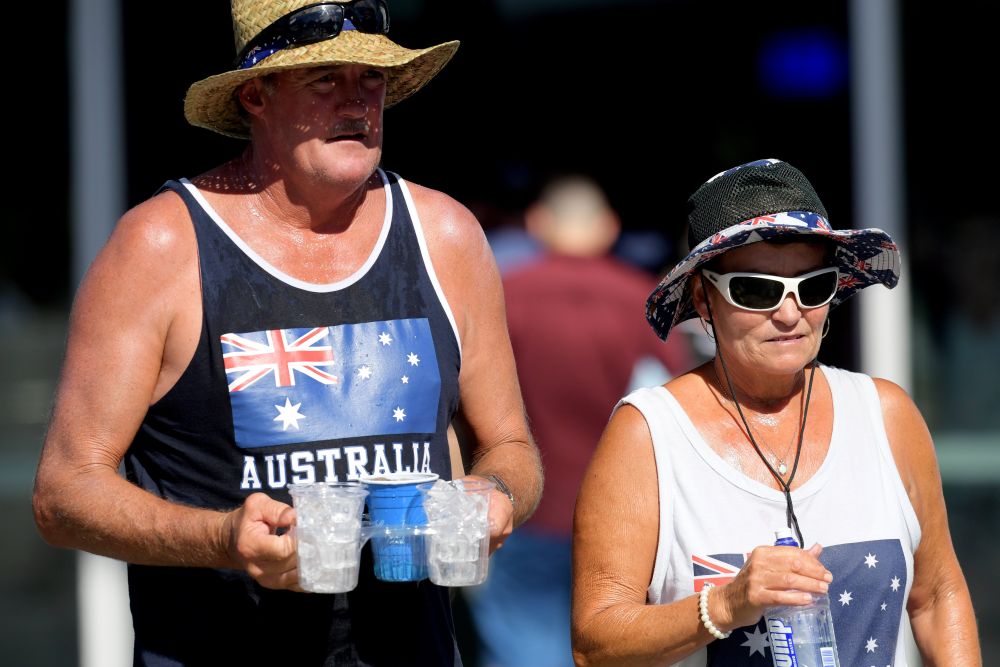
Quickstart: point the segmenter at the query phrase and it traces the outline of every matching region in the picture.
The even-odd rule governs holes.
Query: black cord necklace
[[[801,420],[797,445],[792,469],[786,482],[768,461],[755,440],[747,420],[737,398],[720,346],[716,339],[716,352],[722,365],[730,395],[746,430],[747,435],[755,451],[770,473],[780,486],[784,494],[786,502],[786,523],[789,529],[794,530],[800,545],[806,545],[794,510],[790,489],[799,464],[812,389],[817,363],[815,358],[812,363]],[[713,318],[709,304],[707,290],[702,279],[702,285],[710,323]]]
[[[782,477],[789,472],[789,468],[787,464],[789,460],[788,455],[796,441],[795,437],[790,441],[780,457],[766,442],[761,442],[771,455],[776,464],[777,471]],[[712,368],[712,375],[719,388],[719,396],[727,402],[737,403],[730,398],[733,388],[730,384],[728,393],[713,363]],[[800,401],[800,411],[803,407]],[[747,426],[746,421],[743,426]]]

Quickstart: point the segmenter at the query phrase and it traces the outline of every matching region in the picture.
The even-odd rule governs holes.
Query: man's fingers
[[[242,507],[232,514],[233,520],[235,551],[246,572],[256,581],[266,588],[299,590],[296,545],[294,535],[286,529],[295,525],[296,515],[293,508],[262,493],[255,493],[247,497]]]
[[[249,495],[244,504],[249,521],[260,520],[272,527],[289,527],[294,519],[294,509],[285,503],[275,500],[260,492]]]
[[[279,563],[287,563],[289,567],[294,566],[296,557],[296,545],[294,537],[288,533],[283,535],[265,535],[256,540],[253,549],[253,559],[274,564]]]
[[[294,508],[287,505],[278,518],[277,526],[287,528],[295,525],[296,523],[297,515]]]
[[[280,564],[269,563],[265,570],[255,565],[248,569],[248,573],[262,586],[273,589],[285,589],[303,592],[299,584],[299,574],[296,560],[292,559],[290,563],[285,562]]]

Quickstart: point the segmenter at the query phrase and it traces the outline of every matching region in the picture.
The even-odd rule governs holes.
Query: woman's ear
[[[692,296],[692,302],[695,309],[699,316],[709,324],[711,324],[711,322],[705,300],[705,292],[700,272],[696,272],[689,277],[689,285]]]

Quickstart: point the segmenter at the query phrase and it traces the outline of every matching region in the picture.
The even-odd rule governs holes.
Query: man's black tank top
[[[149,410],[125,458],[126,474],[132,482],[163,498],[186,505],[224,510],[238,507],[248,495],[259,490],[288,503],[287,484],[353,480],[366,473],[430,471],[450,480],[451,470],[446,431],[457,408],[460,351],[455,321],[432,268],[420,222],[405,182],[380,170],[387,211],[378,241],[366,262],[353,276],[333,284],[314,285],[286,276],[261,258],[230,229],[191,183],[172,181],[163,186],[182,196],[191,217],[198,242],[203,310],[201,335],[194,357],[174,387]],[[337,595],[307,594],[264,589],[240,571],[129,565],[129,582],[137,665],[460,665],[447,590],[428,582],[384,583],[374,578],[369,546],[363,552],[359,585],[352,593]]]

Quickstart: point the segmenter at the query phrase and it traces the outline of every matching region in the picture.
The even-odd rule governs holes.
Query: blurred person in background
[[[822,365],[816,360],[832,308],[863,288],[879,283],[892,289],[899,280],[899,251],[882,230],[833,230],[813,185],[796,169],[778,160],[762,160],[723,172],[702,185],[688,200],[690,252],[661,282],[647,302],[647,319],[665,341],[676,323],[700,317],[717,341],[714,360],[659,387],[640,389],[625,397],[613,414],[590,465],[578,499],[574,537],[573,648],[580,665],[771,666],[772,655],[761,613],[770,606],[808,604],[811,592],[829,594],[841,666],[908,664],[900,634],[907,613],[925,665],[981,665],[975,619],[967,585],[952,546],[934,446],[921,414],[903,390],[891,382]],[[806,549],[772,546],[774,531],[787,525]]]
[[[383,109],[418,91],[451,59],[458,42],[412,51],[388,40],[389,9],[383,0],[324,3],[233,0],[232,13],[238,53],[236,69],[197,82],[188,91],[184,109],[189,123],[250,142],[240,156],[200,176],[168,183],[160,193],[126,213],[87,274],[74,305],[65,363],[34,489],[35,520],[47,542],[128,561],[136,665],[459,665],[448,590],[428,582],[386,583],[375,580],[367,548],[357,589],[345,595],[304,594],[300,590],[287,484],[354,480],[367,473],[432,472],[450,480],[453,460],[446,432],[454,417],[466,424],[474,456],[471,473],[495,480],[490,512],[494,548],[532,511],[541,492],[541,468],[528,432],[508,337],[499,275],[481,229],[472,215],[447,195],[418,186],[381,169]]]
[[[571,571],[570,554],[573,506],[582,476],[614,404],[639,372],[654,384],[688,369],[691,363],[686,341],[676,338],[664,346],[642,320],[640,310],[656,279],[607,255],[619,235],[620,221],[596,183],[577,175],[552,181],[525,214],[526,231],[544,248],[544,255],[504,274],[503,281],[510,334],[528,416],[546,467],[546,490],[534,517],[507,541],[491,562],[489,579],[482,588],[469,591],[470,604],[482,644],[482,663],[495,667],[553,667],[573,664],[569,638]]]

